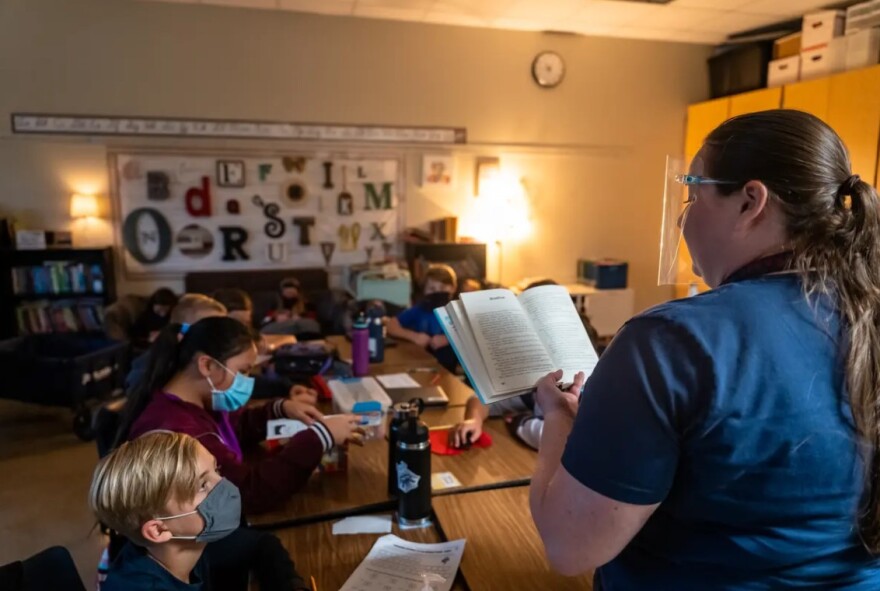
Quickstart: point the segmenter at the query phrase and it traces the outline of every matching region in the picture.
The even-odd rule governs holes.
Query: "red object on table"
[[[441,455],[459,455],[468,449],[452,447],[449,443],[449,429],[438,429],[436,430],[430,430],[429,434],[432,452]],[[470,445],[473,447],[488,447],[492,445],[492,437],[484,431],[479,438]]]
[[[311,378],[311,381],[314,388],[318,393],[319,399],[324,400],[332,400],[332,392],[327,384],[325,379],[320,375],[316,375]]]

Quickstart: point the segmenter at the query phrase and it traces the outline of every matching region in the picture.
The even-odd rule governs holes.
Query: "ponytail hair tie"
[[[180,329],[179,330],[179,334],[182,336],[186,334],[190,328],[191,325],[188,323],[181,323]]]
[[[839,191],[839,195],[844,196],[849,196],[853,195],[856,186],[861,180],[859,174],[853,174],[844,181],[841,185]]]

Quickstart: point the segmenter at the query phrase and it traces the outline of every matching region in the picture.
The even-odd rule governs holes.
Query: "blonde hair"
[[[430,264],[425,272],[423,284],[426,284],[430,279],[452,287],[457,288],[457,277],[455,271],[451,266],[444,264]]]
[[[178,324],[193,324],[205,316],[214,315],[226,315],[227,311],[226,307],[218,301],[206,295],[195,293],[188,293],[181,296],[171,313],[170,322]]]
[[[149,520],[165,515],[167,503],[172,499],[182,503],[191,501],[198,492],[199,484],[198,455],[199,444],[197,440],[187,435],[165,431],[149,433],[123,444],[103,459],[98,465],[94,473],[89,494],[89,505],[101,522],[142,546],[146,543],[140,534],[141,526]]]

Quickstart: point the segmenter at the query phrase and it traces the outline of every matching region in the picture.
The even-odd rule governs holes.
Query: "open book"
[[[463,293],[460,298],[434,311],[457,357],[481,401],[487,404],[530,392],[539,378],[557,369],[564,370],[563,382],[572,382],[578,370],[590,375],[598,359],[578,313],[566,288],[555,284],[530,289],[517,296],[510,291],[502,289]]]

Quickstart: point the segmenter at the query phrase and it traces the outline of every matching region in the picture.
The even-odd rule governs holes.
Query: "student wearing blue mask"
[[[253,513],[271,510],[304,485],[326,451],[350,441],[358,442],[357,419],[350,415],[323,416],[311,405],[305,420],[311,423],[308,429],[292,437],[287,445],[274,455],[253,454],[256,459],[246,460],[243,453],[266,438],[266,421],[276,418],[303,418],[304,402],[294,399],[277,399],[262,406],[246,407],[253,391],[254,379],[248,376],[257,356],[253,333],[241,323],[229,317],[209,317],[196,322],[181,335],[181,325],[169,324],[152,345],[149,369],[129,397],[123,412],[118,441],[130,440],[148,432],[163,430],[192,435],[213,454],[223,474],[241,490],[245,511]]]

